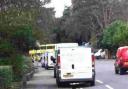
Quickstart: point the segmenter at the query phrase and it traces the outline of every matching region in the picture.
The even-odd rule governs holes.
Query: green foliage
[[[128,37],[128,33],[127,35],[128,31],[128,23],[121,21],[116,21],[114,22],[108,27],[104,30],[102,40],[101,41],[102,47],[110,49],[113,48],[123,45],[127,45],[128,43],[127,39]]]
[[[49,2],[51,1],[49,0],[45,0],[41,2],[41,0],[10,0],[1,0],[1,4],[0,9],[1,7],[0,14],[0,65],[12,65],[14,81],[21,81],[24,73],[28,72],[31,70],[32,66],[31,60],[25,60],[28,59],[20,55],[22,55],[27,54],[25,53],[29,51],[28,50],[34,47],[35,47],[36,38],[43,38],[42,35],[44,31],[45,33],[47,29],[50,30],[52,24],[50,20],[52,19],[53,22],[53,9],[49,10],[41,6],[44,5]],[[39,25],[38,21],[41,22],[41,26],[39,28],[38,24]],[[42,27],[45,30],[43,31],[42,32]],[[48,25],[47,23],[49,23],[49,25]],[[6,8],[1,8],[4,7]],[[49,28],[47,27],[49,26]],[[47,33],[49,33],[48,31]],[[0,76],[1,78],[1,74]],[[44,21],[46,22],[43,22]],[[48,35],[49,37],[49,34]]]
[[[12,56],[10,55],[14,53],[14,49],[12,45],[13,44],[9,44],[11,43],[6,41],[1,40],[0,43],[0,57],[7,57]]]
[[[12,64],[11,62],[13,68],[14,76],[14,81],[21,81],[22,80],[24,67],[23,68],[24,62],[25,58],[24,60],[23,56],[19,55],[15,54],[17,55],[13,55],[11,59],[12,61],[11,60]]]
[[[0,79],[2,86],[1,84],[0,89],[9,89],[7,88],[11,87],[12,82],[13,78],[12,72],[13,74],[12,69],[12,67],[10,66],[0,66]]]
[[[26,0],[24,1],[20,0],[16,1],[16,0],[14,2],[6,1],[2,0],[2,6],[6,5],[5,6],[8,8],[5,10],[4,9],[0,11],[0,29],[1,27],[0,32],[0,39],[4,40],[8,42],[13,45],[13,47],[17,49],[17,51],[25,52],[29,50],[28,49],[32,48],[35,44],[34,45],[35,41],[35,37],[33,35],[34,32],[36,27],[37,18],[40,10],[41,2],[40,0],[32,0],[28,1]],[[4,2],[8,3],[8,6],[7,4],[5,5]],[[47,0],[45,0],[46,3]],[[21,3],[23,4],[18,4]],[[11,8],[10,6],[11,4]],[[36,30],[38,30],[37,28]]]
[[[32,62],[32,59],[28,57],[24,56],[25,61],[24,59],[23,70],[24,68],[23,73],[24,74],[31,72],[33,70],[34,66]]]
[[[8,58],[0,58],[0,66],[9,65],[11,65],[11,60]]]
[[[11,65],[12,65],[13,73],[13,79],[14,77],[13,81],[21,81],[24,75],[24,74],[28,73],[32,71],[34,66],[33,65],[32,60],[28,57],[20,55],[16,55],[18,54],[14,55],[13,53],[12,57],[8,58],[1,58],[0,61],[0,66]]]
[[[42,39],[46,39],[45,41],[49,40],[50,39],[49,34],[51,30],[53,27],[53,16],[54,12],[53,9],[47,9],[41,6],[44,5],[50,2],[50,0],[46,0],[42,1],[38,0],[17,0],[19,1],[15,0],[14,2],[6,1],[2,0],[1,2],[3,2],[1,6],[6,6],[7,8],[6,10],[2,9],[0,12],[0,39],[3,39],[8,41],[14,44],[12,45],[18,49],[16,50],[25,52],[27,51],[35,46],[35,40],[37,39],[43,42],[44,40]],[[7,3],[9,4],[4,4]],[[45,31],[45,35],[44,33]]]
[[[121,25],[122,26],[118,27],[117,31],[116,31],[114,36],[113,37],[115,45],[118,44],[119,46],[124,45],[128,45],[128,41],[127,40],[128,36],[127,32],[128,34],[128,23],[121,23]]]
[[[13,43],[17,49],[24,52],[28,52],[29,49],[33,47],[35,42],[34,38],[32,34],[32,30],[31,26],[19,26],[15,29],[18,29],[13,33],[12,37]]]

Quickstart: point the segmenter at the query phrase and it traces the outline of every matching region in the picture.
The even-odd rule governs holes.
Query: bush
[[[11,65],[11,60],[8,58],[0,58],[0,66]]]
[[[31,59],[28,57],[18,54],[14,55],[11,56],[13,57],[8,58],[0,58],[0,65],[3,66],[8,65],[12,65],[13,75],[13,80],[14,82],[18,82],[22,81],[24,75],[31,72],[32,70],[33,72],[33,67],[34,67]]]
[[[9,89],[7,88],[11,87],[13,78],[12,73],[12,67],[10,66],[0,66],[0,89]]]
[[[20,55],[16,55],[18,54],[14,55],[13,55],[9,58],[0,58],[0,66],[12,65],[13,75],[13,79],[14,77],[13,81],[21,81],[22,80],[23,72],[24,58]]]
[[[10,43],[6,41],[0,40],[0,58],[6,58],[11,56],[11,54],[13,54],[15,49],[13,47]]]
[[[11,60],[13,60],[12,63],[14,74],[14,81],[18,82],[16,81],[22,81],[24,75],[31,72],[33,69],[33,65],[32,60],[28,57],[21,55],[17,55]]]
[[[32,62],[31,58],[24,56],[25,61],[24,59],[23,72],[23,74],[30,73],[32,71],[33,71],[34,66]]]
[[[14,81],[22,81],[23,73],[24,67],[23,69],[24,59],[22,55],[13,55],[13,57],[11,59],[12,64],[11,62],[13,68],[14,76]]]

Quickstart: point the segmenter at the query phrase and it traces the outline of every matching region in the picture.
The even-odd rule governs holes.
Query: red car
[[[115,64],[115,73],[118,74],[122,75],[122,74],[126,73],[126,72],[128,69],[128,46],[122,46],[124,47],[119,47],[116,54],[116,60],[114,66]]]

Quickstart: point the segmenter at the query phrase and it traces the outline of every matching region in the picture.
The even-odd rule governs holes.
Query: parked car
[[[94,86],[95,84],[95,58],[93,54],[91,52],[91,48],[79,47],[63,47],[65,48],[61,48],[58,50],[57,57],[57,61],[55,69],[56,81],[57,86],[59,87],[66,84],[66,85],[72,83],[85,83],[89,82],[91,86]]]
[[[105,51],[103,49],[99,49],[94,55],[96,58],[97,59],[104,59],[105,57]]]
[[[122,75],[122,74],[126,73],[126,72],[128,69],[128,46],[122,46],[124,47],[119,47],[116,54],[116,60],[114,64],[115,68],[115,73],[118,74]]]

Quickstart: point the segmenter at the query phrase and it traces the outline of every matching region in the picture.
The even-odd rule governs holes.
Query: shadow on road
[[[30,89],[56,89],[57,86],[55,85],[49,84],[51,85],[47,84],[30,84],[25,88]]]
[[[83,88],[87,88],[91,87],[89,83],[85,84],[81,84],[83,83],[74,85],[69,84],[61,87],[59,88],[67,88],[70,89],[68,88],[74,89]]]

